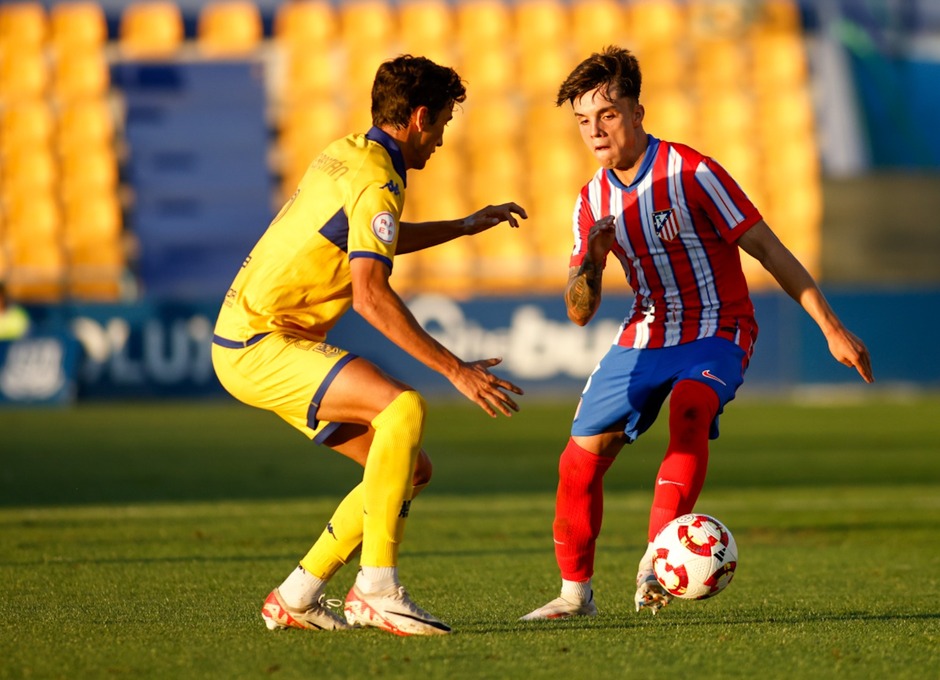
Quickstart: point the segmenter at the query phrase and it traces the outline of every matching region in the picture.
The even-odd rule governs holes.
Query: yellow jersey
[[[320,342],[352,304],[350,260],[360,257],[376,258],[392,269],[404,199],[406,173],[403,156],[394,138],[374,126],[367,134],[353,134],[332,143],[309,165],[295,192],[278,213],[245,260],[226,295],[216,324],[214,342],[225,347],[245,347],[272,331],[282,331]]]

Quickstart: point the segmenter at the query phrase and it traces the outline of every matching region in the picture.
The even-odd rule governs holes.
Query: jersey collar
[[[639,183],[649,171],[652,166],[658,150],[660,140],[647,133],[648,145],[644,153],[643,161],[632,182],[629,186],[623,184],[612,170],[608,169],[605,171],[610,182],[619,189],[625,191],[631,191],[635,190]]]
[[[407,186],[406,177],[406,169],[404,159],[401,151],[396,140],[378,127],[371,127],[366,134],[366,138],[379,144],[386,150],[390,157],[394,168],[401,178],[404,186]]]

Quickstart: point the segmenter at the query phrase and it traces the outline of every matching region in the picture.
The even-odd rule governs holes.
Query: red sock
[[[556,512],[553,528],[556,558],[563,580],[586,581],[593,576],[596,539],[600,533],[603,511],[603,477],[615,458],[596,455],[580,447],[570,439],[559,461],[559,482],[556,501]]]
[[[670,438],[667,450],[657,476],[648,530],[650,542],[662,526],[675,518],[692,511],[704,484],[709,456],[708,443],[710,427],[719,407],[718,395],[704,383],[691,380],[682,380],[675,385],[670,398],[669,428]]]

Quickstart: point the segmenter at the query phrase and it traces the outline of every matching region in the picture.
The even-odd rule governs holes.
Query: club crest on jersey
[[[395,235],[395,220],[391,213],[387,212],[380,212],[373,217],[371,224],[373,232],[382,242],[389,244],[393,242]]]
[[[670,241],[676,238],[680,230],[679,223],[674,214],[673,208],[663,210],[652,212],[653,225],[658,236],[665,241]]]

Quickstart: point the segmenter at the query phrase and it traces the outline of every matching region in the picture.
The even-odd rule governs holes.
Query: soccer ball
[[[735,541],[729,530],[718,520],[708,515],[693,513],[676,518],[661,528],[653,542],[654,552],[652,562],[653,570],[658,581],[673,596],[684,599],[697,600],[712,597],[724,589],[731,582],[737,563],[737,549]]]

